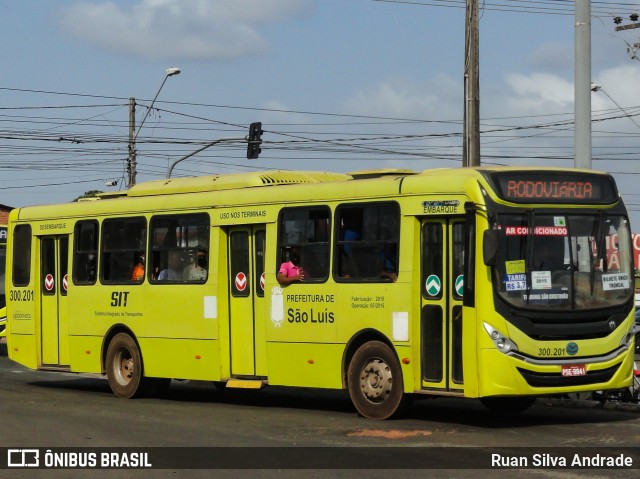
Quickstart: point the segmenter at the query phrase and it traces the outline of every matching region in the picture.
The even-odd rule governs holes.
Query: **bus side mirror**
[[[483,236],[483,258],[485,266],[496,266],[498,247],[499,242],[498,237],[498,230],[485,230]]]

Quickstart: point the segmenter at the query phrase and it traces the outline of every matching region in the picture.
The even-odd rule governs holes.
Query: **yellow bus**
[[[7,225],[0,225],[0,338],[5,337],[6,335],[6,310],[5,287],[5,275],[6,253],[7,231]]]
[[[154,394],[173,378],[208,381],[227,388],[260,388],[267,385],[347,390],[359,414],[371,418],[387,418],[400,411],[407,399],[422,395],[479,398],[488,408],[500,411],[522,411],[538,396],[624,387],[631,383],[635,326],[631,235],[626,209],[610,174],[579,170],[530,168],[462,168],[424,171],[387,170],[341,173],[276,171],[151,181],[92,201],[14,209],[10,215],[8,253],[8,351],[11,359],[33,369],[105,374],[115,395],[126,398]]]

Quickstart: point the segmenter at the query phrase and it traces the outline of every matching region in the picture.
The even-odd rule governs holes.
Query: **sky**
[[[264,131],[261,157],[247,161],[245,143],[229,141],[212,146],[175,166],[173,177],[278,169],[322,170],[346,172],[376,168],[406,168],[414,170],[461,166],[465,19],[465,0],[59,0],[55,2],[0,0],[0,54],[0,203],[11,206],[68,202],[90,190],[115,191],[126,188],[130,97],[136,98],[137,182],[164,178],[171,163],[221,138],[244,138],[251,122],[261,121]],[[480,5],[480,80],[481,164],[573,167],[574,56],[575,52],[574,2],[570,0],[481,0]],[[603,88],[592,94],[593,168],[613,173],[630,211],[633,231],[640,232],[639,156],[640,152],[640,62],[632,46],[640,41],[640,28],[616,32],[614,18],[619,16],[623,25],[633,23],[628,16],[640,10],[640,1],[592,1],[592,80]],[[181,74],[164,79],[169,67],[181,68]]]

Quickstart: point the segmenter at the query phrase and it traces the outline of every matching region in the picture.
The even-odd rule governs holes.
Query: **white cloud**
[[[553,114],[558,113],[572,111],[574,99],[574,88],[573,83],[556,75],[545,73],[534,73],[529,75],[517,74],[508,74],[505,79],[508,87],[506,95],[498,102],[504,110],[500,112],[501,115],[518,116]]]
[[[463,87],[459,81],[453,80],[450,76],[442,74],[424,83],[413,83],[401,78],[388,79],[364,90],[357,92],[350,98],[345,101],[345,110],[351,113],[374,116],[399,118],[418,119],[448,120],[460,118],[462,110],[462,99]]]
[[[640,103],[638,96],[638,86],[640,83],[640,66],[638,63],[630,62],[628,64],[604,70],[595,77],[595,83],[601,86],[617,103],[623,107],[636,106]],[[605,98],[601,95],[595,94],[592,97],[593,110],[615,108],[610,99]]]
[[[282,20],[299,13],[308,5],[306,0],[193,0],[140,0],[130,3],[117,3],[112,1],[92,2],[79,2],[61,11],[59,21],[62,27],[75,36],[109,50],[150,58],[190,58],[227,59],[262,53],[268,49],[267,42],[259,32],[258,27],[265,24]]]

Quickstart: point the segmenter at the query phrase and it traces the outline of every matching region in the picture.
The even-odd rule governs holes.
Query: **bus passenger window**
[[[295,251],[299,256],[299,262],[296,266],[304,272],[304,282],[321,282],[327,279],[329,271],[329,250],[330,210],[326,207],[302,207],[298,208],[286,208],[281,211],[279,222],[279,243],[278,248],[279,252],[276,275],[280,272],[280,266],[289,262],[291,251]]]
[[[398,262],[399,256],[399,209],[396,203],[367,203],[359,204],[340,205],[336,211],[336,222],[337,228],[334,246],[334,276],[337,281],[370,282],[396,282],[399,272]]]
[[[102,280],[107,283],[116,283],[123,284],[140,282],[140,280],[134,280],[132,275],[138,259],[144,252],[146,237],[146,219],[141,218],[128,218],[108,219],[103,222],[102,229],[101,272]]]
[[[13,234],[14,235],[13,246],[13,265],[12,274],[14,286],[27,286],[30,282],[31,247],[31,242],[32,234],[30,225],[19,225],[15,227]]]
[[[169,215],[155,216],[151,219],[150,226],[151,247],[148,267],[151,269],[150,278],[153,283],[204,283],[208,279],[209,259],[209,235],[210,223],[208,214],[186,214],[182,215]]]
[[[88,221],[80,221],[75,224],[74,235],[75,242],[73,260],[73,282],[78,285],[87,284],[95,284],[97,276],[98,231],[98,222],[94,220]]]

